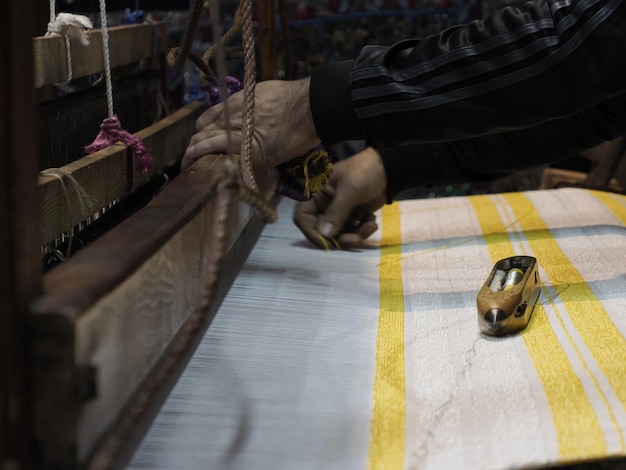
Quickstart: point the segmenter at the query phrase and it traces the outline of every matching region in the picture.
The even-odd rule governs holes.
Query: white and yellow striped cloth
[[[281,220],[265,231],[190,364],[133,459],[131,468],[196,469],[496,469],[552,466],[626,455],[626,197],[574,188],[548,191],[406,201],[384,207],[378,219],[381,227],[368,248],[357,252],[324,252],[310,248],[290,222],[291,202],[281,202]],[[536,256],[543,285],[531,322],[521,334],[503,338],[482,337],[477,329],[476,294],[496,261],[517,254]]]

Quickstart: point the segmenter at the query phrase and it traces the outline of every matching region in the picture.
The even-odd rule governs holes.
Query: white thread
[[[89,218],[91,206],[96,202],[94,198],[89,195],[73,176],[71,173],[60,168],[49,168],[40,172],[40,176],[49,176],[58,179],[61,185],[66,201],[68,207],[67,216],[68,225],[72,225],[72,221],[71,212],[69,208],[70,204],[70,199],[69,192],[63,177],[67,177],[71,183],[76,193],[78,199],[80,212],[82,217]],[[70,227],[69,231],[67,248],[64,258],[67,259],[70,254],[74,232],[73,227]],[[62,235],[62,241],[66,237],[64,232]]]
[[[106,4],[106,0],[100,0],[101,31],[103,46],[103,52],[105,68],[105,75],[106,97],[107,101],[108,117],[112,117],[114,115],[113,104],[113,96],[111,74],[110,54],[109,45],[109,34],[107,25]]]
[[[444,419],[447,412],[452,410],[451,406],[458,396],[460,392],[462,383],[468,381],[470,370],[472,367],[477,347],[479,341],[484,340],[484,336],[479,332],[475,338],[471,347],[463,355],[463,360],[464,364],[460,373],[456,375],[454,383],[449,390],[447,399],[435,409],[429,422],[424,424],[426,438],[421,442],[416,450],[412,453],[415,461],[425,464],[428,460],[432,445],[436,443],[437,436],[436,435],[437,429]]]

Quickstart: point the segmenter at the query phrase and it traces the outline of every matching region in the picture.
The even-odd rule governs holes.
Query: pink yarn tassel
[[[152,167],[153,159],[148,153],[141,139],[122,129],[117,114],[105,119],[100,127],[100,131],[92,144],[84,148],[90,154],[105,148],[119,141],[132,148],[137,159],[139,170],[143,173],[148,172]]]

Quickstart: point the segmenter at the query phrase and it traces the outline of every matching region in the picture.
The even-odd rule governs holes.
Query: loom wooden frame
[[[192,102],[158,122],[136,133],[143,141],[154,162],[153,170],[144,174],[137,172],[134,156],[124,144],[117,144],[82,158],[60,168],[54,172],[55,176],[49,174],[39,175],[38,182],[41,204],[41,228],[42,244],[48,243],[84,220],[90,215],[84,213],[83,205],[88,205],[95,213],[99,208],[106,207],[111,203],[130,194],[169,165],[173,165],[183,152],[195,130],[195,121],[206,107],[202,102]],[[76,190],[76,183],[89,196],[89,200],[81,202]]]
[[[15,468],[96,468],[100,464],[116,466],[128,458],[206,329],[263,226],[248,206],[240,203],[230,215],[225,258],[217,293],[199,328],[188,335],[188,348],[170,351],[189,323],[193,304],[205,282],[203,260],[210,242],[216,186],[224,165],[221,158],[203,160],[168,185],[150,204],[65,263],[42,276],[40,253],[43,231],[47,240],[82,218],[68,174],[101,203],[126,195],[153,175],[137,175],[127,149],[114,146],[62,168],[70,202],[57,177],[37,177],[36,109],[37,89],[67,79],[65,48],[62,38],[33,38],[32,11],[36,0],[9,3],[0,22],[0,49],[11,67],[0,71],[0,102],[5,113],[0,118],[0,179],[2,185],[0,245],[9,255],[0,268],[0,280],[3,290],[0,319],[0,372],[0,466]],[[195,121],[204,105],[195,102],[138,133],[156,159],[155,172],[179,158],[195,128]],[[111,28],[112,44],[112,66],[128,65],[152,54],[153,27],[146,25]],[[72,46],[73,78],[101,71],[101,51],[98,32],[93,32],[88,50]],[[127,34],[141,34],[141,50],[128,46]],[[166,360],[174,362],[174,369],[154,386]],[[124,414],[134,409],[130,425]],[[15,44],[28,44],[27,54]],[[82,69],[82,55],[89,65]]]
[[[166,51],[167,47],[166,29],[164,23],[155,23],[154,25],[140,24],[111,27],[109,31],[110,35],[110,60],[112,68],[128,65],[153,56]],[[43,36],[33,38],[34,82],[34,88],[65,82],[68,76],[65,40],[59,35]],[[93,30],[86,33],[89,40],[89,45],[85,46],[75,41],[71,41],[72,77],[75,79],[104,71],[102,36],[100,30]]]
[[[205,262],[210,239],[216,188],[223,166],[223,159],[207,160],[199,162],[169,185],[146,207],[66,262],[43,276],[43,294],[31,307],[30,332],[32,340],[30,372],[33,386],[34,436],[45,461],[61,468],[83,465],[95,458],[99,462],[111,462],[128,456],[130,442],[136,442],[177,376],[168,377],[166,384],[147,391],[142,388],[151,374],[161,374],[160,365],[171,343],[189,320],[195,300],[203,287]],[[206,328],[263,226],[253,215],[250,208],[240,203],[237,213],[233,213],[228,231],[228,252],[216,302],[211,307],[202,326]],[[115,444],[116,432],[123,432],[123,414],[142,393],[153,398],[151,403],[140,403],[143,412],[133,418],[132,429],[122,450]],[[176,357],[179,371],[185,365],[194,347]],[[199,341],[203,329],[193,335],[193,341]]]

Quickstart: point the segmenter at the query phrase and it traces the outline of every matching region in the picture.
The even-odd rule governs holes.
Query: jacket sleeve
[[[532,126],[580,112],[626,90],[626,55],[622,49],[626,44],[626,0],[534,0],[518,6],[504,8],[487,19],[449,28],[438,34],[420,39],[405,40],[390,47],[366,46],[353,63],[328,64],[317,69],[312,76],[310,96],[312,113],[322,142],[332,143],[361,137],[378,148],[413,142],[436,142],[468,138]]]
[[[553,120],[532,127],[500,133],[453,141],[429,143],[413,143],[378,149],[383,161],[387,178],[387,196],[390,201],[402,190],[415,187],[484,181],[508,175],[513,172],[559,161],[576,155],[605,141],[614,139],[626,133],[626,92],[585,110],[567,117]]]

